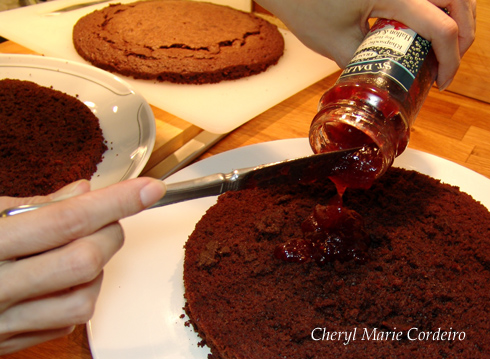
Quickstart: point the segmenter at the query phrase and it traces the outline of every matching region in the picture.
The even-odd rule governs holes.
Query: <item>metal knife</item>
[[[300,182],[309,183],[332,175],[345,158],[350,154],[355,152],[359,148],[347,149],[319,154],[246,168],[238,169],[228,173],[218,173],[186,181],[167,184],[167,190],[165,196],[149,208],[153,208],[199,198],[218,195],[228,191],[235,191],[250,188],[259,187],[263,188],[283,184],[292,184]],[[0,213],[0,217],[6,217],[30,211],[48,205],[53,202],[39,204],[27,205],[5,210]]]
[[[72,5],[62,8],[55,10],[45,14],[47,16],[54,16],[59,15],[63,13],[71,11],[90,6],[94,5],[111,1],[112,0],[95,0],[97,1],[87,2]]]

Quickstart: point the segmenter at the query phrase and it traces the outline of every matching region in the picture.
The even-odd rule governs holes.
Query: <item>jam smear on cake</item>
[[[304,237],[300,239],[292,239],[276,247],[274,254],[276,258],[289,262],[301,262],[312,259],[319,265],[322,266],[329,262],[337,260],[341,262],[352,260],[363,263],[368,259],[369,236],[364,227],[364,222],[362,216],[355,211],[343,206],[341,195],[338,194],[331,199],[327,205],[316,204],[312,214],[305,219],[301,225],[301,229]]]
[[[356,138],[353,143],[349,143],[350,147],[362,146],[359,150],[345,156],[340,161],[329,178],[336,185],[337,195],[332,198],[327,205],[316,205],[312,213],[301,225],[303,239],[292,239],[276,247],[274,254],[276,258],[289,262],[301,262],[312,259],[320,266],[336,260],[342,262],[353,260],[363,264],[368,258],[369,236],[364,227],[364,221],[361,215],[343,205],[342,196],[347,188],[354,188],[369,189],[378,176],[381,164],[378,148],[374,143],[367,143],[367,137]]]

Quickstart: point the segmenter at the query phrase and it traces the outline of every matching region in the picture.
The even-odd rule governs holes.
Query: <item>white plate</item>
[[[75,97],[87,105],[98,118],[109,149],[105,152],[103,161],[98,165],[96,173],[92,176],[91,183],[92,188],[101,188],[125,179],[137,177],[140,173],[148,160],[154,145],[156,134],[155,122],[151,108],[143,97],[137,93],[125,82],[113,75],[91,66],[69,61],[33,55],[0,55],[0,79],[8,78],[32,81],[42,86],[50,87]]]
[[[90,345],[95,359],[156,358],[179,359],[207,359],[208,349],[196,346],[199,340],[192,330],[184,325],[186,319],[181,318],[184,304],[183,269],[184,245],[195,224],[209,207],[216,202],[216,196],[147,211],[123,221],[123,226],[127,237],[124,248],[113,259],[106,268],[104,282],[95,314],[88,327]],[[237,149],[203,160],[171,176],[167,182],[179,181],[218,172],[227,172],[237,168],[253,166],[264,163],[311,154],[306,138],[271,142]],[[489,179],[461,166],[428,154],[409,149],[395,161],[397,166],[416,170],[460,187],[490,208]]]

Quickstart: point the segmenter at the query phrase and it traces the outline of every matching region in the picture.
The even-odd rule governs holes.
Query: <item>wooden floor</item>
[[[433,89],[432,94],[422,108],[412,132],[410,147],[437,154],[441,157],[454,161],[490,177],[490,109],[488,103],[455,95],[449,92],[442,94],[437,89]]]

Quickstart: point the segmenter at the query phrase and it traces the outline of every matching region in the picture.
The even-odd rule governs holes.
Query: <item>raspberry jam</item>
[[[319,265],[322,266],[329,262],[337,260],[341,262],[352,260],[362,263],[367,260],[367,253],[370,241],[368,233],[365,231],[362,217],[356,212],[347,208],[342,205],[342,197],[339,195],[335,195],[326,206],[322,205],[316,205],[311,215],[305,219],[301,226],[303,234],[303,238],[299,239],[293,239],[276,247],[274,254],[276,258],[289,262],[301,262],[312,259]]]
[[[404,151],[409,141],[411,127],[423,104],[436,78],[438,65],[430,43],[402,24],[391,20],[379,19],[375,24],[349,64],[341,74],[336,84],[323,95],[318,106],[318,112],[312,122],[309,135],[310,145],[315,153],[325,152],[362,146],[360,152],[352,154],[334,180],[346,187],[367,188],[392,165],[394,159]],[[384,43],[391,44],[393,39],[400,39],[396,47],[382,47]]]
[[[363,220],[359,214],[342,205],[342,195],[347,188],[368,189],[392,164],[395,158],[404,151],[408,143],[411,127],[436,78],[438,64],[430,43],[401,23],[392,20],[378,19],[333,87],[322,96],[317,113],[310,127],[309,140],[314,153],[330,152],[341,149],[361,148],[355,152],[345,156],[337,165],[329,178],[335,183],[338,193],[327,205],[316,205],[312,215],[302,223],[303,238],[291,240],[277,247],[274,254],[277,258],[291,262],[300,262],[313,259],[320,265],[337,260],[341,261],[354,260],[361,262],[366,261],[369,244],[369,237],[364,228]]]

